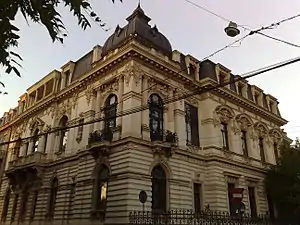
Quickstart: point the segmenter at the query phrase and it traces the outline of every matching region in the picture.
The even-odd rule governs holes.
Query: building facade
[[[234,212],[232,201],[232,189],[243,188],[243,200],[246,212],[254,216],[273,212],[272,204],[265,193],[263,183],[266,170],[270,165],[275,164],[279,154],[278,147],[284,135],[280,127],[288,122],[280,116],[277,99],[244,80],[226,85],[210,92],[175,101],[177,97],[205,87],[219,84],[236,78],[227,67],[209,60],[201,61],[172,49],[170,42],[157,28],[149,26],[150,19],[139,6],[127,19],[128,24],[122,28],[118,26],[103,46],[96,46],[79,60],[66,63],[60,70],[54,70],[32,86],[21,96],[17,107],[4,115],[1,121],[0,133],[2,142],[8,140],[13,142],[1,146],[3,153],[1,164],[0,212],[2,224],[92,224],[96,223],[115,224],[127,224],[130,211],[142,210],[142,205],[139,200],[139,193],[143,190],[147,195],[145,210],[163,212],[174,209],[189,209],[197,212],[206,209]]]

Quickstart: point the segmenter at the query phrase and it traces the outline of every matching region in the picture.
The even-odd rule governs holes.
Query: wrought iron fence
[[[261,215],[256,217],[252,217],[246,214],[239,216],[231,217],[227,212],[211,211],[205,211],[198,213],[196,213],[190,210],[171,210],[170,212],[157,214],[156,213],[135,211],[130,213],[129,218],[129,224],[144,225],[290,225],[290,223],[280,223],[270,219],[267,215]]]

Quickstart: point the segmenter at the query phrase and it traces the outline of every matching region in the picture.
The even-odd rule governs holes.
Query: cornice
[[[244,98],[243,99],[239,96],[233,93],[229,93],[232,91],[226,88],[218,88],[213,91],[214,94],[220,97],[224,98],[228,101],[238,106],[240,106],[253,113],[256,115],[258,115],[263,118],[274,123],[279,126],[281,126],[285,125],[288,121],[268,111],[260,106],[257,105]]]
[[[13,121],[6,125],[4,129],[22,120],[27,118],[50,105],[54,102],[56,102],[66,98],[76,91],[83,89],[90,83],[98,79],[100,75],[108,72],[117,67],[123,66],[126,61],[134,59],[142,62],[149,67],[155,70],[158,70],[174,80],[184,83],[184,86],[189,89],[198,89],[213,83],[211,80],[199,81],[194,80],[183,71],[179,72],[181,70],[178,62],[172,61],[157,54],[153,54],[149,49],[135,41],[131,41],[126,45],[119,49],[116,54],[112,54],[96,63],[95,67],[93,68],[79,79],[68,87],[47,97],[19,116]],[[255,113],[265,118],[269,121],[271,120],[276,124],[283,125],[287,123],[287,121],[280,117],[270,113],[246,99],[242,99],[235,93],[230,93],[230,90],[225,88],[220,88],[213,91],[215,94],[227,99],[235,104],[238,104]],[[0,131],[3,130],[1,126]]]

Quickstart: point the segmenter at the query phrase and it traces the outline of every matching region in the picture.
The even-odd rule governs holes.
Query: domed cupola
[[[137,40],[144,45],[155,49],[161,52],[171,58],[172,53],[172,49],[171,45],[169,41],[163,34],[159,32],[156,26],[152,27],[149,24],[150,18],[146,15],[142,9],[139,4],[137,8],[133,12],[127,19],[128,23],[125,27],[121,28],[122,27],[117,26],[114,33],[107,39],[102,49],[102,57],[112,50],[113,50],[125,44],[129,40],[133,38]]]

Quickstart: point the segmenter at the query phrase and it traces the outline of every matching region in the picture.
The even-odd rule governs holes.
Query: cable
[[[171,98],[164,101],[164,105],[172,103],[192,96],[195,95],[206,93],[225,86],[231,84],[235,83],[238,81],[243,80],[259,75],[263,73],[283,67],[300,61],[300,57],[296,57],[298,58],[295,58],[278,63],[247,73],[232,80],[213,86],[206,86],[202,88],[204,89],[197,90],[191,93],[185,94],[181,96],[176,97],[176,96]],[[24,138],[20,138],[16,140],[4,142],[0,143],[0,145],[3,145],[17,142],[35,137],[38,137],[46,134],[53,133],[59,131],[73,128],[86,125],[92,124],[98,122],[104,121],[107,118],[100,118],[91,121],[80,124],[70,126],[66,127],[59,127],[47,132],[40,133],[40,134]],[[124,110],[118,113],[115,117],[121,117],[125,116],[142,111],[149,108],[149,106],[147,105],[141,105],[143,106],[138,106],[124,111]]]
[[[249,36],[249,34],[227,45],[205,57],[200,61],[203,61],[211,57],[228,48],[241,41],[248,36]],[[144,93],[146,91],[150,90],[156,86],[157,86],[157,82],[149,87],[143,90],[138,94],[140,94]],[[176,73],[180,75],[183,72],[189,68],[188,65],[187,67],[183,69]],[[173,77],[170,75],[168,75],[167,78],[166,78],[160,82],[165,82],[169,80],[169,79]],[[101,107],[99,111],[95,115],[102,112],[105,108],[106,107]],[[117,106],[118,105],[125,101],[126,100],[122,100],[119,102],[117,102]],[[183,90],[184,89],[178,86],[176,88]],[[198,100],[200,100],[196,98],[197,97],[193,97],[195,98]]]
[[[300,46],[284,40],[267,35],[259,31],[276,28],[281,24],[286,22],[297,18],[300,17],[300,14],[299,14],[283,19],[280,21],[273,23],[270,25],[266,27],[262,27],[256,31],[254,32],[270,39],[287,44],[288,45],[299,48]],[[210,10],[200,5],[189,0],[183,0],[185,1],[192,5],[209,13],[227,22],[228,22],[232,21],[225,17],[213,12]],[[250,29],[245,25],[241,25],[237,24],[237,26],[241,27],[246,30],[250,31],[250,35],[253,31]]]

